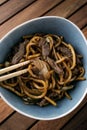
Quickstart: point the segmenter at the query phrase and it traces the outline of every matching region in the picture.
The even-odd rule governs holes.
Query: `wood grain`
[[[87,101],[87,96],[86,96],[83,102],[79,105],[77,109],[76,109],[68,115],[62,118],[54,120],[48,121],[40,121],[31,128],[30,130],[55,130],[53,129],[58,130],[60,130],[63,126],[64,125],[78,112],[84,105]],[[68,129],[66,130],[70,130],[72,129]],[[41,126],[42,126],[42,127],[41,128]],[[73,130],[74,130],[74,129],[73,128]]]
[[[0,98],[0,123],[6,118],[13,112],[13,109],[11,108]]]
[[[87,26],[82,30],[87,40]]]
[[[0,0],[0,5],[1,5],[7,2],[9,0]]]
[[[7,3],[0,7],[0,13],[4,15],[0,15],[0,24],[1,24],[14,15],[18,12],[23,9],[34,1],[36,0],[23,0],[25,1],[17,0],[10,0],[12,1],[8,1]],[[6,10],[7,10],[7,11],[6,12]]]
[[[52,0],[48,0],[47,2],[43,0],[40,1],[37,1],[35,2],[30,6],[25,9],[21,12],[19,13],[8,21],[6,22],[2,25],[1,24],[0,31],[0,38],[2,37],[9,31],[16,26],[28,20],[39,16],[45,13],[46,12],[61,1],[62,0],[55,0],[53,3]],[[74,12],[84,4],[86,3],[86,0],[81,1],[79,0],[75,0],[75,2],[72,1],[74,0],[71,0],[67,1],[69,0],[62,2],[61,4],[50,11],[45,15],[54,15],[66,17],[70,15]],[[78,7],[77,5],[78,3]]]
[[[70,120],[68,124],[64,126],[61,130],[87,130],[87,103],[82,110],[76,114],[76,115],[71,121]]]
[[[78,25],[79,20],[78,21],[76,16],[78,16],[78,13],[81,12],[83,12],[83,8],[82,7],[81,11],[76,12],[74,15],[70,17],[70,21],[71,20],[76,24]],[[82,30],[84,31],[83,32],[87,38],[87,28]],[[79,18],[80,20],[83,16],[85,18],[86,17],[84,12],[83,15],[79,15]],[[83,23],[83,22],[80,22],[79,27],[82,27]],[[5,116],[6,117],[10,114],[8,113],[6,113]],[[4,119],[3,117],[2,120]],[[10,107],[9,109],[11,109]],[[83,13],[81,13],[81,14],[82,14]],[[86,22],[84,22],[84,23],[85,23]],[[2,100],[2,102],[3,102],[3,101]],[[0,105],[1,105],[1,104],[0,103]],[[1,107],[0,106],[0,108],[1,108]]]
[[[26,117],[18,113],[16,113],[13,115],[6,121],[0,126],[0,130],[25,130],[35,122],[36,120]]]
[[[87,10],[86,12],[87,8],[87,5],[84,5],[81,9],[77,11],[70,17],[68,19],[73,22],[80,28],[84,27],[87,23]],[[54,9],[50,11],[49,14],[50,15],[52,15],[54,13]],[[62,15],[61,13],[62,18],[64,15],[64,17],[68,17],[66,15],[66,13],[65,11]],[[59,9],[56,13],[57,16],[59,16]],[[62,6],[64,4],[63,2]],[[60,4],[59,8],[61,6]],[[45,14],[46,15],[49,13]],[[62,12],[62,9],[61,10]],[[70,15],[70,14],[69,13],[69,15]]]
[[[87,23],[87,5],[83,6],[82,8],[69,18],[69,20],[70,20],[76,24],[77,24],[78,27],[83,28]]]
[[[46,15],[53,15],[65,17],[71,16],[69,15],[73,13],[77,10],[83,5],[87,2],[87,0],[74,0],[76,1],[71,0],[67,0],[65,1],[59,6],[58,6],[52,10],[47,13]]]
[[[54,0],[56,1],[50,0],[47,1],[43,0],[38,0],[30,5],[31,6],[26,7],[28,3],[33,0],[26,0],[18,4],[15,2],[19,2],[21,0],[11,0],[1,6],[0,9],[0,20],[2,20],[2,22],[0,23],[6,22],[0,26],[0,38],[4,36],[7,32],[16,26],[30,19],[40,16],[44,15],[42,14],[49,15],[54,15],[61,16],[66,18],[69,17],[69,21],[70,20],[76,24],[79,28],[83,28],[82,31],[87,39],[87,4],[86,6],[87,0],[74,0],[76,1],[70,0]],[[0,126],[0,130],[30,130],[30,127],[32,127],[31,130],[53,130],[51,129],[57,130],[61,130],[59,129],[66,130],[80,130],[80,128],[85,130],[86,125],[85,124],[84,122],[87,122],[87,118],[84,118],[84,115],[87,115],[86,111],[87,107],[85,104],[87,103],[87,96],[86,96],[82,103],[79,105],[77,109],[70,114],[60,119],[58,119],[50,121],[40,121],[34,125],[34,124],[36,121],[36,120],[26,117],[16,112],[11,116],[8,119],[7,117],[15,110],[11,109],[0,97],[0,123],[6,119],[4,123]],[[82,126],[84,125],[85,127],[80,127],[79,129],[79,125]],[[0,0],[0,2],[3,1],[7,1],[5,0]],[[26,1],[27,1],[29,2],[27,3]],[[5,6],[8,5],[10,6]],[[10,8],[11,5],[11,10]],[[2,14],[1,12],[2,9]],[[68,121],[68,126],[67,124]],[[3,13],[3,17],[2,15]]]
[[[62,1],[63,0],[55,0],[53,3],[53,0],[48,0],[47,2],[44,0],[39,0],[33,3],[33,4],[22,11],[20,13],[16,14],[17,15],[13,17],[2,25],[0,27],[0,39],[2,37],[9,31],[16,26],[30,19],[37,17],[41,15],[49,10]]]

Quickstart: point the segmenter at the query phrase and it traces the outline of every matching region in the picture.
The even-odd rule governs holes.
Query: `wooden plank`
[[[87,40],[87,25],[83,30],[83,32]]]
[[[22,115],[18,113],[13,114],[7,121],[5,121],[2,125],[1,123],[0,130],[25,130],[34,123],[37,121],[34,119],[29,118]]]
[[[83,31],[87,39],[87,28],[86,28],[84,29],[83,30]],[[6,116],[6,117],[10,114],[8,113],[4,115]],[[78,20],[77,22],[74,23],[78,24]],[[79,17],[80,17],[80,16],[79,15]],[[0,106],[0,108],[1,108],[1,107]],[[10,107],[10,109],[11,109],[11,108]]]
[[[13,109],[11,108],[0,98],[0,123],[6,118],[13,112]]]
[[[30,129],[28,130],[60,130],[66,123],[67,122],[81,109],[87,101],[87,96],[86,96],[83,102],[79,105],[77,109],[76,109],[68,115],[62,118],[54,120],[48,121],[40,121],[37,123]],[[70,130],[72,129],[68,129],[66,130]]]
[[[87,8],[87,5],[84,5],[81,9],[74,13],[69,19],[70,20],[73,22],[80,28],[84,27],[87,23],[87,10],[86,12]],[[50,15],[52,15],[54,13],[54,9],[50,11],[49,14]],[[64,15],[64,13],[60,15],[66,17],[66,11]],[[59,9],[56,13],[57,17],[59,14]],[[49,15],[47,14],[49,13],[45,14],[45,15]],[[62,3],[61,7],[63,5]],[[59,5],[59,7],[60,7],[60,6]],[[57,7],[57,9],[58,9],[58,8]]]
[[[13,17],[2,25],[0,27],[0,39],[2,37],[9,31],[16,26],[30,19],[37,17],[41,15],[49,10],[62,1],[63,0],[55,0],[53,3],[53,0],[46,0],[48,1],[43,0],[39,0],[35,2],[30,6],[25,9],[21,12],[17,14],[15,14],[17,15]]]
[[[53,15],[65,17],[71,16],[69,15],[73,13],[77,10],[83,5],[87,2],[87,0],[74,0],[76,1],[71,0],[67,0],[65,1],[59,6],[58,6],[52,10],[47,13],[46,15]]]
[[[0,38],[2,37],[9,31],[16,26],[30,19],[37,17],[41,15],[50,9],[61,1],[62,0],[55,0],[53,3],[52,0],[48,0],[47,2],[43,0],[39,1],[37,1],[30,6],[25,9],[21,12],[19,13],[8,21],[3,24],[0,28]],[[73,0],[71,0],[67,1],[69,0],[62,2],[61,4],[45,15],[54,15],[66,17],[70,15],[74,12],[84,4],[86,3],[86,0],[81,1],[79,0],[75,0],[73,3]],[[78,7],[77,5],[78,3]]]
[[[87,130],[87,103],[82,110],[78,113],[77,113],[75,117],[74,118],[73,117],[71,121],[68,121],[70,122],[61,129],[62,130]]]
[[[87,5],[84,5],[86,6],[82,6],[84,7],[82,8],[69,18],[69,20],[70,20],[76,24],[77,24],[77,26],[81,28],[85,26],[87,23]]]
[[[0,6],[8,1],[9,0],[0,0]]]
[[[85,32],[86,36],[87,36],[87,31],[85,30],[84,32]],[[32,12],[31,15],[32,15]],[[9,24],[11,24],[9,23]],[[35,15],[36,15],[36,14]],[[22,17],[23,18],[23,17]],[[23,20],[23,19],[22,20]],[[16,21],[15,21],[16,22]],[[1,31],[1,30],[0,30]],[[1,107],[0,108],[1,108]],[[15,117],[16,118],[16,117]],[[57,125],[58,125],[58,124]],[[13,125],[14,126],[14,125]],[[12,128],[13,128],[13,127]]]
[[[73,22],[80,28],[84,27],[87,23],[87,10],[86,12],[87,8],[87,5],[85,4],[81,9],[76,12],[70,17],[69,16],[69,20],[71,20]],[[60,6],[61,6],[65,3],[63,2],[64,3],[60,5],[58,9],[57,7],[56,15],[59,16],[59,15],[63,17],[67,17],[66,13],[67,15],[67,12],[62,13],[64,14],[60,14],[59,9],[60,11]],[[86,27],[82,30],[86,38],[87,38],[87,27]],[[54,14],[54,10],[56,10],[54,9],[50,11],[49,10],[49,15],[53,15]],[[45,14],[47,17],[48,13]],[[62,9],[61,10],[62,12]],[[70,15],[70,14],[69,13],[69,15]]]
[[[8,1],[7,3],[0,7],[0,14],[3,14],[1,15],[0,16],[0,24],[1,24],[11,17],[24,8],[29,5],[34,1],[36,0],[26,0],[22,1],[20,0],[10,0],[12,1]],[[7,11],[6,12],[6,10],[7,10]]]

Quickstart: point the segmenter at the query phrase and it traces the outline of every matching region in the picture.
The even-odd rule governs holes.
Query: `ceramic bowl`
[[[5,60],[6,56],[9,52],[10,51],[12,46],[19,40],[21,36],[29,34],[38,33],[43,33],[45,34],[50,33],[64,36],[65,41],[72,44],[75,48],[77,52],[83,55],[83,62],[85,70],[85,78],[87,79],[87,42],[83,34],[80,30],[75,24],[70,21],[66,19],[61,17],[51,16],[45,16],[47,17],[42,17],[30,20],[20,25],[13,29],[1,39],[0,44],[0,63],[1,63]],[[56,103],[58,103],[58,106],[56,107],[49,105],[45,107],[41,107],[34,105],[27,105],[22,101],[20,97],[17,96],[11,92],[1,87],[0,88],[0,94],[3,100],[10,106],[15,110],[20,113],[26,116],[37,119],[42,120],[50,120],[59,118],[63,117],[71,112],[81,103],[87,92],[87,80],[84,81],[79,81],[79,82],[75,84],[75,89],[74,89],[70,91],[70,95],[72,96],[72,100],[68,100],[67,98],[64,98]]]

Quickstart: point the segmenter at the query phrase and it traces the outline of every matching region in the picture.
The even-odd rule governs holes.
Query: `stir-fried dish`
[[[22,42],[17,43],[11,50],[11,51],[8,56],[7,61],[4,62],[6,63],[1,64],[2,68],[22,62],[29,60],[31,61],[28,65],[18,68],[21,70],[25,68],[28,68],[28,72],[19,76],[0,82],[0,85],[5,88],[8,89],[16,94],[22,98],[26,104],[36,104],[40,106],[45,106],[50,103],[55,106],[57,105],[57,101],[65,96],[69,99],[73,99],[72,98],[69,93],[69,90],[73,89],[75,87],[74,82],[76,82],[80,80],[85,80],[84,75],[84,68],[82,62],[82,56],[79,54],[77,54],[74,48],[71,44],[65,42],[63,36],[60,36],[52,34],[46,34],[48,35],[40,34],[33,34],[35,35],[31,35],[23,36],[22,41]],[[17,70],[18,69],[14,70],[17,71]]]

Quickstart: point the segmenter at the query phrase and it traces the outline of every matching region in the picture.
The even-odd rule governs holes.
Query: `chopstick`
[[[30,61],[24,61],[26,62],[22,62],[8,67],[4,68],[0,70],[0,75],[12,70],[13,70],[22,66],[26,65],[30,63]]]
[[[0,78],[0,82],[11,78],[16,77],[25,73],[29,70],[28,69],[24,69],[10,74],[4,75],[6,76],[1,76]]]
[[[0,82],[14,77],[21,75],[27,72],[29,70],[27,68],[16,72],[15,72],[1,76],[0,77]],[[24,61],[26,62],[19,63],[15,65],[10,66],[0,70],[0,75],[10,71],[18,68],[25,65],[29,64],[31,61]]]

